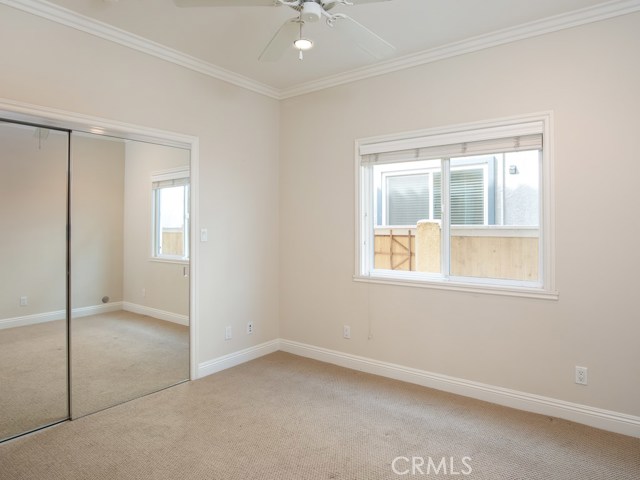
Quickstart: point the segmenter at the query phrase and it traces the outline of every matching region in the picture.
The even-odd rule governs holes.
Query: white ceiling
[[[307,24],[305,34],[315,42],[314,48],[305,54],[304,61],[299,61],[293,48],[276,63],[259,62],[257,57],[284,21],[295,16],[296,12],[287,7],[215,7],[179,8],[170,0],[49,0],[54,4],[152,41],[252,80],[276,91],[284,91],[334,76],[374,67],[376,62],[333,31],[323,22]],[[618,0],[613,2],[598,0],[391,0],[353,6],[339,6],[331,11],[345,13],[375,32],[396,47],[395,56],[380,63],[387,64],[426,52],[450,49],[461,42],[490,34],[510,32],[513,38],[518,38],[513,32],[533,31],[535,25],[542,23],[551,27],[561,19],[572,19],[587,12],[599,12],[602,6],[607,11],[625,9],[640,10],[640,0]],[[46,4],[43,0],[14,0],[18,2]]]

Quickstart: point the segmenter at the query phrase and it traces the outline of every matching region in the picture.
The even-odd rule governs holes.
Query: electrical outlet
[[[575,383],[578,384],[583,385],[587,385],[588,383],[588,371],[587,367],[583,367],[577,366],[575,368]]]
[[[232,337],[232,328],[231,326],[227,326],[225,329],[225,340],[230,340]]]
[[[246,332],[248,334],[252,334],[253,332],[253,321],[252,323],[251,321],[247,323],[247,327]]]
[[[19,305],[22,306],[28,306],[28,297],[26,296],[21,296]]]
[[[344,325],[343,328],[343,338],[348,339],[352,338],[351,337],[350,326],[346,325]]]

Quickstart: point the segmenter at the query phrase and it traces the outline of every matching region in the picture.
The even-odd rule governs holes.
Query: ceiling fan
[[[358,47],[375,59],[381,59],[393,53],[395,49],[392,45],[361,24],[344,14],[340,13],[331,13],[332,9],[339,5],[357,5],[391,0],[174,0],[175,4],[180,7],[275,6],[287,6],[298,12],[297,16],[286,21],[267,45],[259,57],[260,61],[276,61],[280,59],[287,49],[293,46],[299,51],[299,57],[302,61],[304,51],[309,49],[313,46],[313,42],[303,36],[303,27],[305,23],[314,23],[324,19],[330,27],[349,38]]]

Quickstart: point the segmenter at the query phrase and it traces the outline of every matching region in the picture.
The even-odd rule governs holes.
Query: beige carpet
[[[64,321],[56,321],[34,325],[0,330],[0,440],[25,431],[66,418],[68,414],[67,387],[67,366],[66,329]]]
[[[350,479],[447,478],[542,480],[638,480],[640,473],[640,439],[622,436],[564,421],[523,412],[341,368],[279,352],[194,382],[189,382],[47,430],[0,445],[0,475],[3,480],[145,479],[212,480]],[[423,457],[425,475],[396,475],[391,464],[396,457]],[[443,456],[459,475],[426,473],[429,458],[438,465]],[[408,462],[400,461],[395,464],[399,472],[406,470]],[[460,473],[468,471],[462,461],[464,456],[472,470],[468,476]]]
[[[72,371],[72,417],[76,418],[161,389],[189,379],[189,327],[125,311],[109,313],[80,318],[72,321],[71,365]]]
[[[189,375],[189,332],[188,327],[124,311],[120,311],[79,318],[72,321],[72,416],[78,417],[161,389],[187,379]],[[66,323],[62,320],[34,325],[0,330],[0,439],[8,437],[67,417]]]

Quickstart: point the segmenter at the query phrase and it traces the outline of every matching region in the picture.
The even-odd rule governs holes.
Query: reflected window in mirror
[[[179,168],[156,173],[152,175],[152,257],[160,260],[177,261],[189,261],[189,199],[189,168]]]

